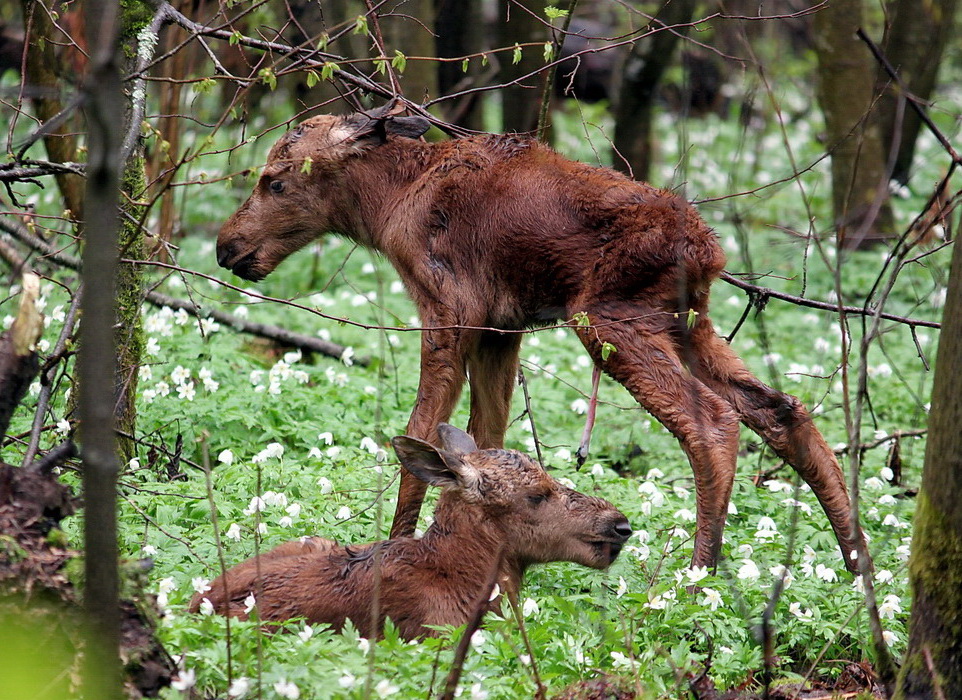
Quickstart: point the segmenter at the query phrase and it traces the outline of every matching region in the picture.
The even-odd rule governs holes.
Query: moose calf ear
[[[479,450],[473,438],[467,433],[451,425],[444,423],[438,425],[437,430],[442,447],[447,451],[458,455],[469,454]]]
[[[407,436],[399,436],[392,439],[392,444],[404,468],[416,477],[426,483],[440,487],[455,486],[468,490],[477,488],[479,477],[477,471],[454,454],[437,448],[424,441]]]
[[[390,117],[385,121],[385,125],[387,133],[393,135],[416,139],[423,135],[430,128],[431,124],[425,118],[418,116],[410,116],[406,117]]]

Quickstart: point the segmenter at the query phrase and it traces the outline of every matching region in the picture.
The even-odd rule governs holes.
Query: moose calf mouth
[[[622,549],[624,543],[605,540],[597,541],[585,541],[597,554],[599,560],[606,561],[609,566],[616,560]]]
[[[239,259],[232,262],[228,260],[226,255],[222,256],[218,255],[218,263],[223,267],[230,270],[239,277],[247,281],[256,282],[263,280],[267,275],[255,268],[257,264],[256,255],[257,251],[253,250]]]

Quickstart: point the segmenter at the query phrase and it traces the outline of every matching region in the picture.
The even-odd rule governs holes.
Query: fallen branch
[[[279,326],[249,321],[228,313],[214,309],[203,309],[190,302],[153,291],[147,294],[146,300],[156,306],[162,307],[166,306],[177,310],[181,309],[198,318],[211,318],[238,331],[265,338],[284,345],[341,359],[347,348],[334,342],[288,330]],[[369,364],[370,357],[352,357],[353,363],[365,366]]]
[[[214,309],[205,309],[191,302],[173,297],[154,291],[148,291],[144,297],[147,302],[158,307],[168,307],[178,310],[182,309],[196,318],[211,318],[237,331],[257,336],[304,351],[317,353],[339,359],[343,357],[346,347],[331,341],[288,330],[279,326],[249,321],[232,314]],[[80,271],[80,261],[76,258],[64,253],[23,227],[0,217],[0,230],[4,231],[46,258],[70,269]],[[363,366],[369,365],[370,357],[352,357],[354,363]]]

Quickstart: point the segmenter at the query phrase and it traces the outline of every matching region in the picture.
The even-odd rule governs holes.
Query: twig
[[[34,415],[29,444],[22,463],[23,468],[29,468],[34,457],[37,453],[46,411],[48,406],[53,387],[54,374],[60,360],[64,358],[67,343],[73,332],[82,295],[82,286],[74,294],[69,308],[65,316],[65,320],[56,344],[46,363],[41,374],[41,387]]]
[[[154,291],[148,291],[144,297],[147,302],[155,306],[181,309],[198,318],[209,317],[236,330],[272,340],[276,342],[310,352],[314,352],[340,359],[344,354],[346,347],[330,341],[288,330],[276,325],[253,322],[216,309],[204,309],[196,304]],[[0,218],[0,230],[5,231],[52,261],[71,269],[80,271],[80,261],[76,258],[60,251],[25,228]],[[364,367],[371,362],[367,355],[353,358],[353,362]],[[151,264],[147,261],[124,260],[134,264]],[[215,281],[214,277],[186,271]],[[165,265],[169,269],[183,270],[175,266]]]
[[[531,409],[530,396],[523,370],[519,365],[518,372],[518,382],[522,389],[525,402],[525,412],[530,424],[538,461],[542,468],[545,468],[540,442],[538,438],[535,420]]]
[[[453,700],[473,634],[477,631],[488,605],[490,594],[498,578],[502,564],[504,547],[502,546],[495,558],[495,562],[487,581],[475,603],[474,612],[469,620],[459,641],[443,692],[439,696],[439,700]]]
[[[937,322],[911,318],[885,312],[877,313],[874,309],[852,306],[843,306],[797,296],[752,284],[738,278],[727,272],[722,272],[720,278],[728,283],[745,291],[791,303],[803,307],[833,312],[837,312],[841,309],[844,313],[861,316],[869,315],[914,327],[941,328],[941,324]]]
[[[29,469],[38,472],[43,475],[47,475],[57,466],[61,465],[64,461],[73,457],[78,454],[77,448],[74,442],[68,439],[62,442],[50,450],[42,457],[30,463]]]
[[[201,435],[202,465],[214,537],[221,577],[224,588],[223,593],[225,602],[230,600],[230,594],[226,574],[227,569],[224,554],[223,546],[218,525],[218,514],[212,485],[208,435],[204,430]],[[230,621],[230,615],[224,615],[227,671],[227,683],[231,683],[233,678],[232,657],[232,641]]]
[[[917,97],[906,90],[899,77],[897,72],[879,48],[865,32],[861,27],[855,33],[868,47],[877,61],[883,68],[906,98],[909,104],[956,164],[962,165],[962,156],[954,149],[949,141],[933,122],[926,112],[921,106]]]

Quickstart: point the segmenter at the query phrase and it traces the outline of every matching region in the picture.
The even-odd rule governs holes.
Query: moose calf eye
[[[278,180],[271,181],[269,186],[271,191],[275,193],[280,193],[284,190],[285,186],[285,182]]]
[[[527,498],[531,506],[537,506],[545,502],[548,498],[548,493],[542,493],[538,494],[527,495]]]

